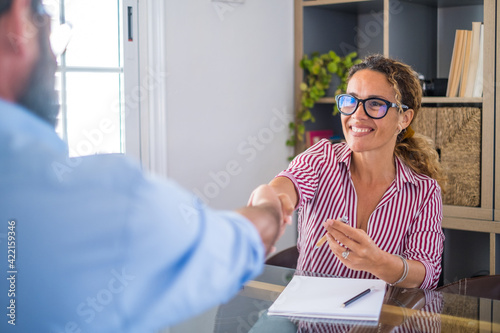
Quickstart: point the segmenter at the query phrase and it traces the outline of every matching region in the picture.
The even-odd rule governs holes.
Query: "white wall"
[[[167,154],[168,176],[199,195],[213,207],[223,209],[232,209],[245,205],[252,190],[259,184],[269,182],[277,173],[286,168],[291,150],[284,145],[288,135],[288,122],[292,119],[293,107],[293,0],[247,0],[242,4],[235,4],[202,0],[170,0],[166,2],[167,112]],[[295,244],[295,230],[288,230],[277,249],[284,248]]]

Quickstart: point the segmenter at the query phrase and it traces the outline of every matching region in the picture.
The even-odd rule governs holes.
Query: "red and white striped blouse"
[[[294,183],[299,195],[298,249],[300,253],[296,269],[331,275],[354,278],[377,278],[366,271],[356,271],[348,268],[340,262],[326,245],[315,250],[315,244],[326,232],[321,224],[328,219],[339,219],[346,216],[351,226],[356,228],[357,210],[358,200],[350,175],[351,150],[345,143],[332,144],[327,140],[322,140],[295,158],[290,164],[288,168],[277,176],[287,177]],[[435,180],[425,175],[415,173],[400,160],[395,157],[396,177],[369,218],[367,226],[367,235],[383,250],[392,254],[399,254],[409,260],[421,261],[427,271],[420,289],[436,289],[441,271],[441,258],[443,250],[444,235],[441,227],[442,215],[441,189]]]

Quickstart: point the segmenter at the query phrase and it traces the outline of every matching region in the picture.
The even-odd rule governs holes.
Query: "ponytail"
[[[439,161],[439,156],[436,150],[435,150],[433,141],[428,137],[418,133],[405,137],[405,130],[399,134],[395,148],[395,155],[416,173],[426,175],[436,180],[441,188],[443,193],[445,192],[447,177],[444,172]]]

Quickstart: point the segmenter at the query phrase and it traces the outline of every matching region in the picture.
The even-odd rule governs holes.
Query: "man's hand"
[[[294,210],[294,206],[290,199],[288,195],[281,193],[278,194],[272,186],[268,185],[262,185],[255,189],[252,193],[248,202],[248,206],[257,206],[261,204],[269,202],[269,200],[275,200],[276,195],[279,200],[281,209],[282,219],[282,224],[287,224],[291,225],[292,221],[292,215]]]
[[[291,223],[291,216],[293,212],[293,206],[286,195],[278,195],[274,189],[269,185],[262,185],[255,189],[252,193],[247,207],[241,208],[238,212],[248,218],[254,225],[257,229],[267,250],[266,255],[273,252],[275,243],[285,231],[286,225]]]

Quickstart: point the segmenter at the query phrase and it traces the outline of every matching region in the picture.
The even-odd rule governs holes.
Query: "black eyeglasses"
[[[369,98],[362,100],[348,94],[342,94],[335,97],[338,108],[341,114],[346,115],[350,115],[354,113],[357,109],[360,103],[361,102],[367,116],[374,119],[380,119],[384,117],[390,107],[398,107],[397,103],[390,102],[386,100],[378,98]],[[401,104],[401,108],[405,111],[410,108],[408,106]]]

